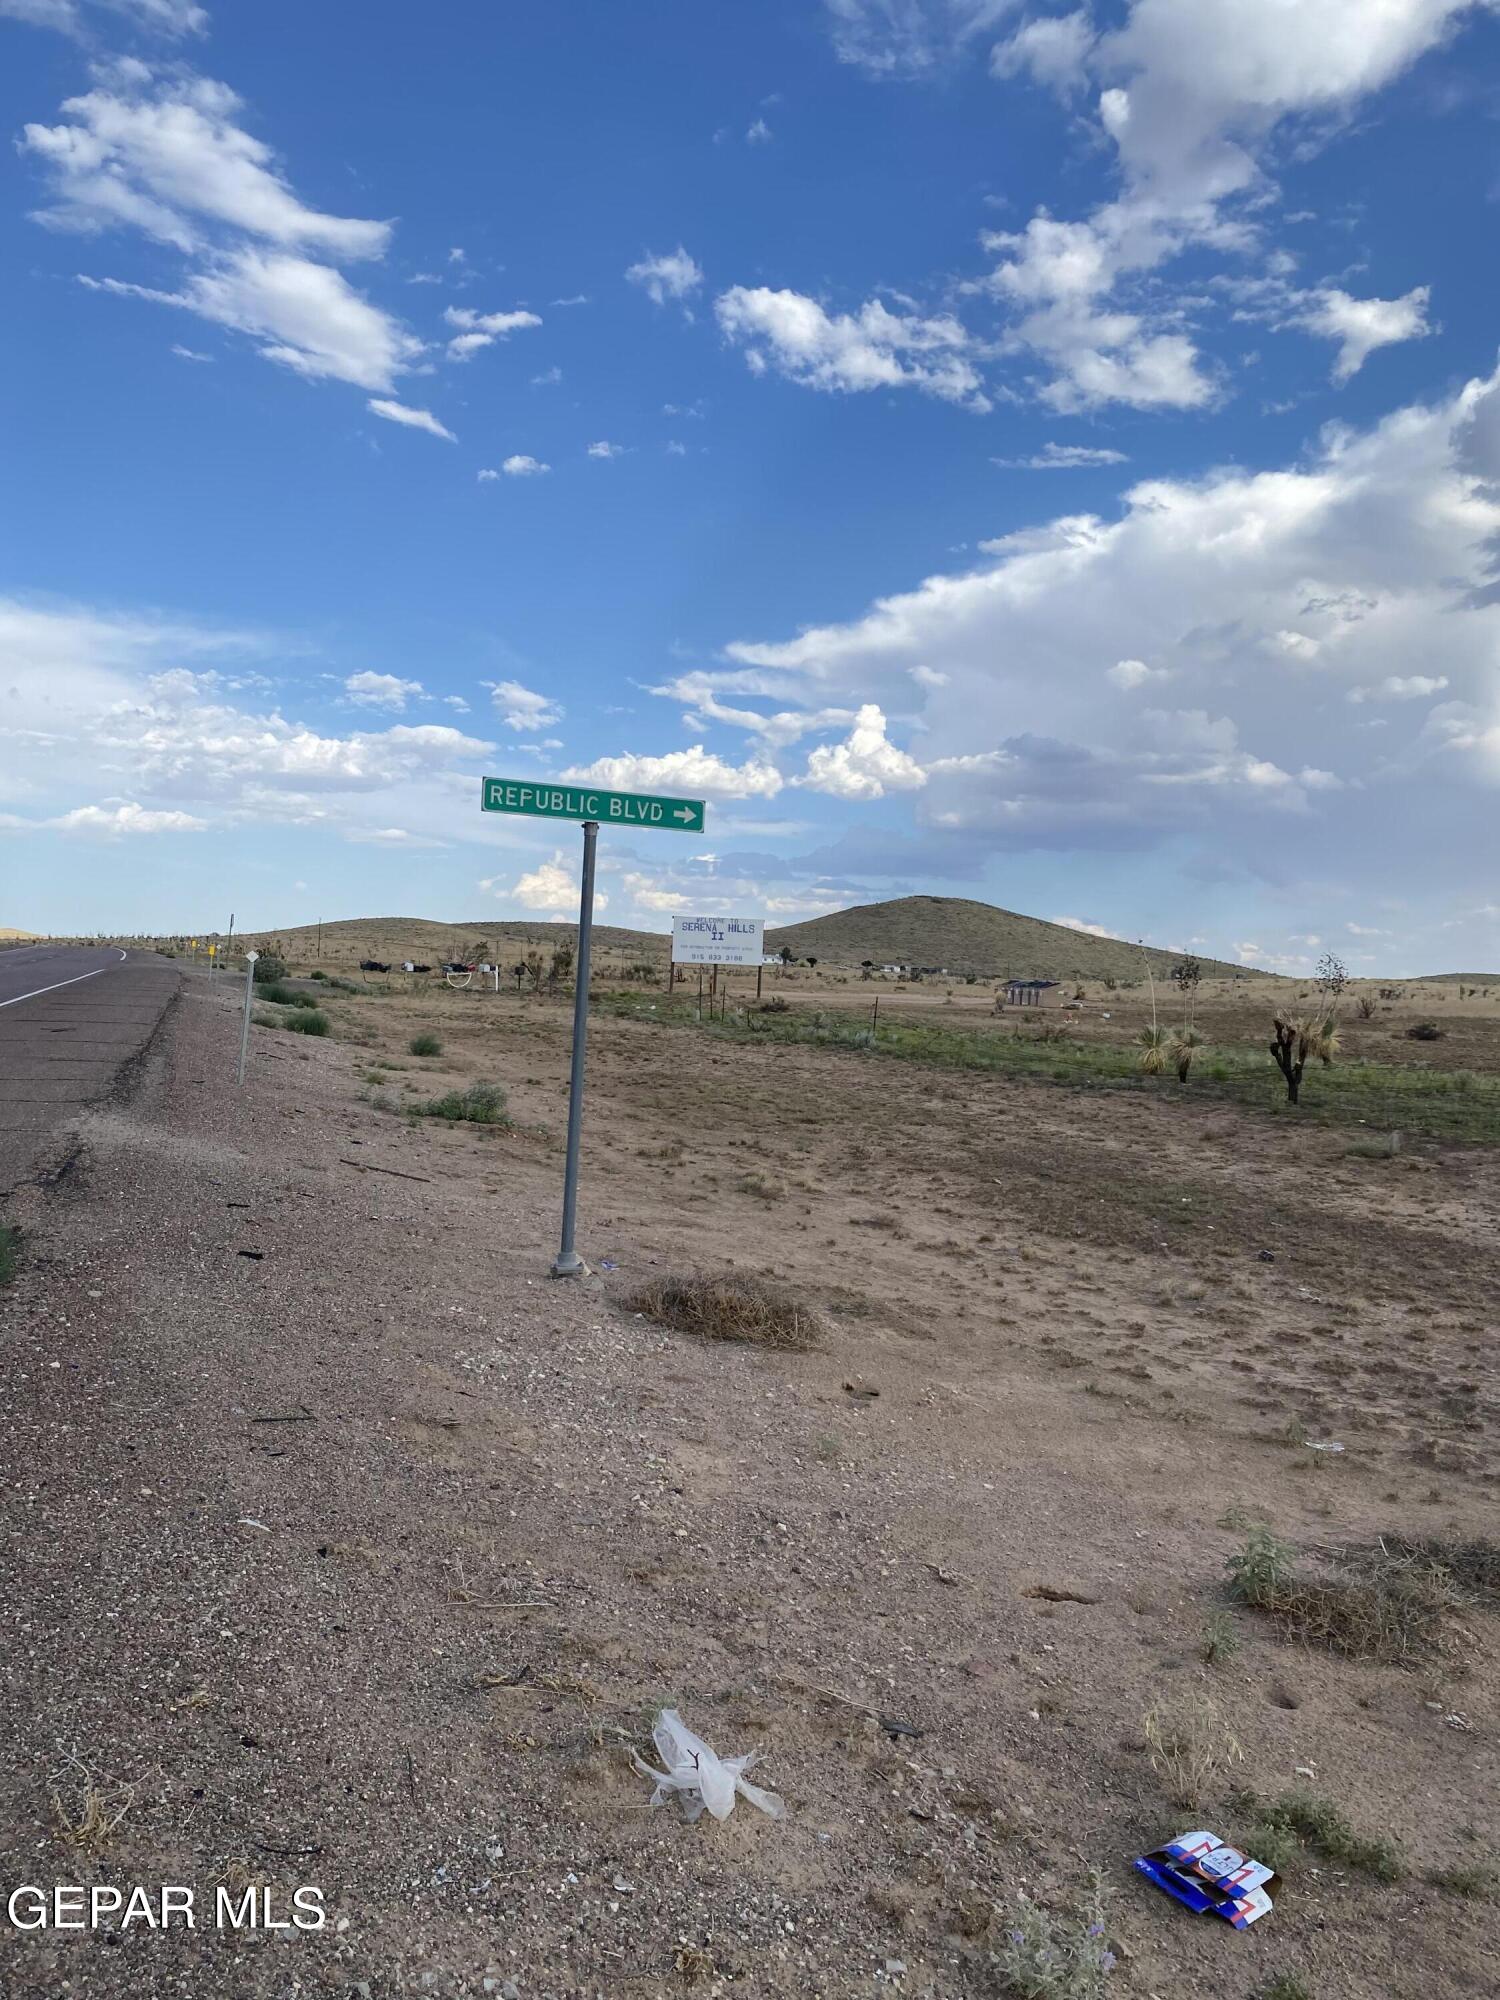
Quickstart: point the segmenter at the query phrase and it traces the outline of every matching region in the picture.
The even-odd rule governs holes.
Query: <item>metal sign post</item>
[[[575,1000],[560,1254],[551,1268],[555,1277],[586,1275],[587,1267],[575,1248],[576,1202],[584,1088],[593,910],[598,822],[583,822],[583,862],[575,982]]]
[[[243,1086],[251,1016],[254,969],[259,954],[252,948],[246,954],[247,966],[241,1040],[237,1071],[237,1085]]]
[[[575,997],[561,1241],[551,1274],[559,1278],[587,1275],[588,1269],[575,1244],[576,1212],[584,1092],[597,834],[603,820],[623,827],[702,833],[705,826],[705,801],[615,791],[577,785],[486,777],[482,781],[480,805],[484,811],[582,822],[584,844],[575,981]]]

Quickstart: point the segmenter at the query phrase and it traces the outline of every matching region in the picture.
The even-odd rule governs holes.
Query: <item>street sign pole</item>
[[[552,1266],[552,1275],[559,1278],[587,1275],[588,1267],[575,1248],[576,1202],[584,1089],[595,872],[598,822],[583,821],[583,863],[575,979],[575,1001],[560,1253]]]
[[[243,1086],[251,1016],[254,969],[259,954],[253,949],[246,953],[247,967],[241,1040],[237,1071],[237,1085]]]

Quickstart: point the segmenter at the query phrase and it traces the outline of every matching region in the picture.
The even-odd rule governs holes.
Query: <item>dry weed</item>
[[[111,1788],[77,1757],[71,1755],[51,1778],[50,1804],[55,1837],[63,1844],[86,1854],[100,1850],[123,1823],[134,1801],[135,1787]],[[62,1794],[64,1785],[74,1791],[73,1803],[66,1802]]]
[[[1142,1732],[1150,1752],[1151,1762],[1173,1802],[1185,1808],[1196,1806],[1217,1777],[1244,1758],[1244,1751],[1212,1696],[1200,1688],[1180,1696],[1158,1700],[1143,1718]]]
[[[793,1294],[764,1280],[733,1274],[718,1278],[670,1277],[654,1280],[634,1292],[626,1302],[628,1309],[671,1329],[709,1339],[742,1342],[781,1350],[804,1351],[816,1345],[823,1329],[817,1317]]]

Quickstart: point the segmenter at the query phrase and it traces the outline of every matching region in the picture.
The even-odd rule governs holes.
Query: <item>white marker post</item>
[[[243,1086],[244,1080],[251,1016],[254,967],[259,954],[252,948],[246,955],[247,972],[245,990],[241,1040],[237,1072],[237,1085]]]

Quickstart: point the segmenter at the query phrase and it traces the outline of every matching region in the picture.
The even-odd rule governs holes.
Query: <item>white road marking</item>
[[[113,968],[105,966],[44,987],[0,1002],[0,1007],[18,1004],[23,1001],[93,977]],[[122,950],[119,955],[122,962],[128,955]]]

